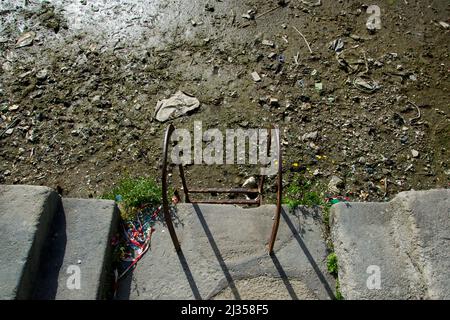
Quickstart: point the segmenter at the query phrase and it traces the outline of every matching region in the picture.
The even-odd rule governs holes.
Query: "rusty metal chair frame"
[[[199,203],[222,204],[235,204],[262,205],[262,199],[264,180],[264,174],[260,178],[258,188],[196,188],[188,189],[184,173],[184,169],[182,164],[178,165],[184,194],[186,203]],[[162,176],[162,195],[164,218],[171,237],[172,241],[177,252],[181,251],[181,247],[174,228],[169,208],[167,174],[167,169],[168,165],[167,161],[170,138],[175,129],[171,123],[166,130],[164,138],[163,151]],[[268,253],[272,254],[279,226],[281,211],[282,181],[282,166],[281,145],[280,141],[279,130],[275,130],[275,142],[278,148],[277,161],[278,170],[277,175],[277,199],[275,215],[268,247]],[[219,199],[215,200],[211,199],[205,200],[194,200],[189,197],[193,193],[222,193],[237,194],[256,193],[259,195],[254,199]],[[270,152],[271,148],[271,130],[269,130],[268,145],[267,151]],[[274,125],[271,129],[277,129]]]

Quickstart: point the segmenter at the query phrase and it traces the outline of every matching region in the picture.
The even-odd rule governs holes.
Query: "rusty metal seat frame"
[[[184,173],[183,164],[178,164],[186,204],[187,203],[231,204],[262,205],[262,197],[265,178],[263,174],[260,178],[258,188],[196,188],[188,189]],[[168,165],[167,161],[170,138],[175,128],[171,123],[166,130],[164,138],[162,172],[162,194],[164,218],[173,243],[177,252],[181,251],[181,247],[175,231],[169,209],[167,174],[167,169]],[[280,141],[279,130],[275,130],[275,142],[278,148],[277,159],[278,170],[277,175],[277,199],[275,215],[269,242],[268,253],[272,254],[278,230],[280,218],[281,210],[282,180],[282,166],[281,145]],[[191,199],[190,194],[194,193],[216,193],[243,194],[254,193],[259,195],[254,199],[227,199],[223,200],[219,199],[195,200]],[[268,141],[268,153],[271,149],[271,130],[268,130],[269,134]],[[277,129],[274,125],[271,129]]]

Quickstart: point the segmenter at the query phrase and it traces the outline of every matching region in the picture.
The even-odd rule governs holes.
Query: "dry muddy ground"
[[[97,197],[126,175],[160,177],[163,134],[169,122],[192,131],[194,121],[202,121],[204,128],[259,128],[271,123],[281,127],[284,162],[284,183],[288,185],[295,172],[326,187],[333,176],[340,177],[339,193],[355,200],[385,200],[404,190],[448,187],[450,179],[449,38],[449,17],[450,3],[446,0],[373,0],[369,2],[324,0],[317,7],[306,1],[144,0],[111,1],[91,0],[20,1],[2,0],[0,6],[0,184],[35,184],[61,188],[66,197]],[[198,186],[237,186],[257,170],[249,166],[228,165],[224,166],[188,166],[188,183]],[[195,112],[164,123],[154,120],[156,101],[172,96],[179,89],[198,98],[202,106]],[[368,5],[380,6],[380,28],[371,33],[366,26]],[[331,42],[339,38],[344,48],[338,54],[329,47]],[[256,70],[262,80],[256,83],[250,74]],[[300,32],[310,45],[311,53]]]

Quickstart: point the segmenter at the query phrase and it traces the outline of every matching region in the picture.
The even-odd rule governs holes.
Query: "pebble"
[[[336,176],[332,176],[328,184],[328,190],[333,193],[337,194],[340,193],[340,189],[344,187],[344,183],[342,179]]]
[[[279,106],[279,102],[278,99],[274,98],[271,97],[269,100],[269,102],[271,106],[275,106],[275,107]]]
[[[45,80],[47,78],[48,74],[48,70],[47,69],[43,69],[39,71],[36,74],[36,78],[40,80]]]
[[[256,82],[260,82],[261,80],[261,78],[257,72],[255,71],[256,72],[252,72],[251,75],[254,81]]]
[[[318,131],[314,131],[314,132],[307,133],[302,136],[302,139],[303,141],[308,140],[316,140],[318,136]]]
[[[19,109],[20,107],[21,106],[15,104],[11,106],[7,109],[10,111],[15,111]]]
[[[257,188],[258,185],[255,177],[252,176],[247,179],[246,179],[242,185],[242,188]]]

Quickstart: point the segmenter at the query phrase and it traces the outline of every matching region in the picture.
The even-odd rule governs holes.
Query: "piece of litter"
[[[199,108],[200,104],[199,100],[192,96],[186,94],[181,91],[179,91],[169,98],[158,101],[155,112],[155,116],[156,120],[162,122],[179,117],[198,108]]]
[[[263,40],[262,43],[262,44],[267,46],[274,47],[274,43],[271,41],[267,40]]]
[[[135,267],[138,262],[148,250],[150,247],[152,234],[155,230],[153,227],[161,210],[162,206],[157,207],[144,205],[140,207],[135,215],[131,218],[120,221],[120,232],[112,237],[111,244],[114,248],[114,259],[115,280],[116,284],[122,278],[131,270]],[[82,263],[80,259],[78,263]]]
[[[413,149],[412,151],[411,149],[411,152],[413,157],[416,158],[419,156],[419,152],[418,151]]]
[[[255,71],[256,72],[252,72],[251,75],[254,81],[256,82],[260,82],[261,80],[261,78],[257,72]]]
[[[445,29],[448,29],[450,26],[450,24],[447,23],[443,21],[440,21],[439,24],[441,26]]]
[[[319,0],[314,3],[308,1],[302,0],[301,1],[302,3],[308,6],[314,7],[317,6],[321,6],[322,2],[321,4],[321,0]]]
[[[339,52],[343,50],[344,46],[344,42],[343,40],[339,38],[331,42],[329,46],[329,49],[335,51],[335,52]]]
[[[15,105],[10,106],[8,109],[10,111],[14,111],[18,110],[20,106],[15,104]]]
[[[242,18],[249,19],[247,20],[251,20],[255,19],[255,17],[256,11],[252,9],[248,10],[247,13],[243,14],[242,13]]]

